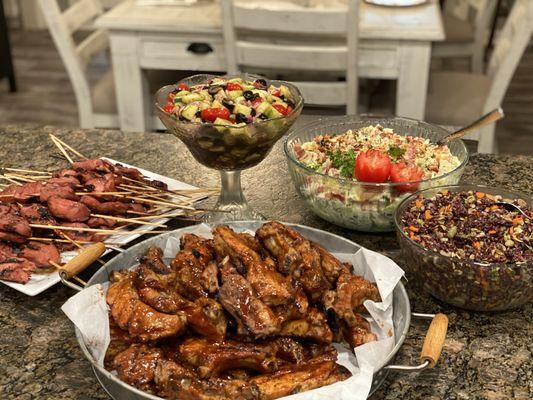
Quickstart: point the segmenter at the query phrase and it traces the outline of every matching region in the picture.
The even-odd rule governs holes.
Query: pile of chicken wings
[[[230,399],[273,399],[334,383],[348,378],[351,374],[336,362],[337,353],[332,342],[344,342],[352,348],[377,339],[368,323],[359,313],[364,311],[363,302],[367,299],[379,301],[379,292],[375,285],[352,273],[352,266],[341,262],[321,246],[306,239],[296,231],[278,222],[271,221],[261,226],[254,235],[239,233],[223,225],[213,228],[213,239],[207,239],[191,234],[182,235],[179,251],[169,266],[162,261],[162,249],[152,246],[142,258],[137,269],[113,272],[107,296],[110,311],[111,341],[105,360],[106,369],[116,370],[120,379],[142,390],[170,399],[196,399],[207,400]]]

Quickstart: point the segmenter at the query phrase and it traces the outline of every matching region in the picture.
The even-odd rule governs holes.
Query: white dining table
[[[96,27],[106,29],[109,34],[120,127],[123,131],[146,131],[153,128],[152,110],[153,94],[149,92],[146,70],[152,69],[165,70],[225,71],[226,67],[220,6],[217,0],[199,0],[195,5],[181,6],[152,6],[138,5],[135,0],[125,0],[94,22]],[[358,59],[359,77],[397,80],[396,103],[396,115],[423,120],[430,64],[431,42],[444,40],[445,36],[438,1],[430,0],[425,4],[411,7],[387,7],[371,5],[361,1]],[[200,54],[195,44],[209,44],[210,52]]]

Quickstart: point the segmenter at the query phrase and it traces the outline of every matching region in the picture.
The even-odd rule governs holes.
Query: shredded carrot
[[[419,228],[411,225],[410,227],[409,225],[409,230],[413,232],[418,232],[419,230]]]
[[[425,214],[425,219],[428,220],[432,219],[432,215],[430,211],[428,210],[426,210],[424,216]]]
[[[481,198],[485,197],[485,193],[481,192],[476,192],[476,197],[479,199],[483,199]]]
[[[512,224],[515,226],[523,223],[523,218],[521,217],[516,217],[512,220]]]
[[[488,199],[494,201],[495,199],[496,198],[492,195],[487,193],[486,196]]]
[[[489,230],[488,233],[490,234],[494,234],[498,232],[495,230]]]
[[[410,232],[410,238],[415,241],[417,241],[421,239],[417,236],[416,236],[414,232]]]
[[[421,200],[417,199],[415,202],[415,206],[418,208],[421,208],[423,206],[423,202]]]
[[[480,249],[481,247],[481,243],[476,241],[477,242],[473,242],[473,246],[477,248],[475,249]]]
[[[449,193],[449,190],[447,189],[443,189],[441,193],[445,196]]]
[[[494,211],[499,210],[499,206],[498,205],[494,205],[490,207],[491,211]]]

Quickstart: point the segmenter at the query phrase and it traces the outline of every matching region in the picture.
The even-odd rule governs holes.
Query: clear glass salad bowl
[[[392,128],[396,134],[427,138],[434,143],[449,133],[444,128],[417,120],[399,117],[362,116],[324,118],[294,130],[287,138],[284,145],[289,171],[296,189],[309,207],[316,215],[332,223],[346,228],[368,232],[385,232],[394,230],[394,211],[398,204],[411,193],[405,191],[405,185],[412,184],[420,189],[442,185],[458,183],[468,160],[468,152],[462,140],[451,141],[448,145],[452,154],[459,158],[460,164],[453,170],[446,174],[419,182],[385,183],[375,183],[361,182],[351,179],[334,177],[315,171],[299,161],[293,146],[313,140],[317,135],[339,135],[351,130],[379,124],[386,128]]]
[[[482,263],[456,257],[443,255],[435,251],[425,248],[411,239],[403,230],[402,216],[407,207],[420,195],[424,197],[434,197],[439,191],[446,190],[453,192],[472,191],[500,195],[505,199],[521,199],[527,202],[530,207],[533,205],[531,196],[524,194],[484,186],[466,185],[453,185],[427,189],[414,193],[405,199],[397,208],[395,215],[395,226],[400,246],[407,262],[405,264],[407,277],[420,283],[428,293],[444,302],[466,309],[477,311],[500,311],[518,307],[529,302],[533,301],[533,262],[513,263]]]
[[[199,74],[184,79],[174,84],[162,87],[156,92],[155,107],[156,113],[167,129],[184,143],[197,161],[207,167],[219,170],[221,177],[221,193],[213,211],[204,217],[207,222],[219,222],[231,220],[245,220],[262,219],[261,215],[253,211],[248,204],[242,192],[240,176],[242,170],[255,166],[265,158],[275,144],[289,129],[301,113],[303,106],[303,99],[297,87],[285,81],[271,80],[261,76],[249,74],[227,75],[221,77],[230,79],[239,77],[245,80],[265,79],[267,85],[283,85],[288,87],[294,99],[294,109],[288,114],[282,117],[263,120],[257,120],[244,126],[233,126],[194,122],[180,120],[176,117],[165,112],[163,108],[166,104],[169,93],[176,89],[179,84],[184,84],[192,86],[204,83],[218,76],[203,74]]]

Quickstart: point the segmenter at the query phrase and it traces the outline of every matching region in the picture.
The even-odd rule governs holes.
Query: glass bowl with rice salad
[[[458,183],[468,159],[467,149],[461,140],[455,140],[443,146],[437,146],[437,141],[448,133],[445,129],[425,122],[399,117],[348,116],[323,119],[294,130],[285,140],[285,150],[290,174],[298,192],[313,212],[322,218],[342,227],[369,232],[394,231],[394,211],[398,204],[411,193],[420,189]]]
[[[402,202],[396,211],[395,224],[400,245],[407,260],[406,267],[407,277],[417,281],[431,294],[440,300],[465,309],[480,311],[498,311],[518,307],[533,300],[533,210],[531,196],[483,186],[459,185],[426,189],[413,194]],[[519,206],[529,218],[513,208],[498,204],[499,201],[507,201]]]

